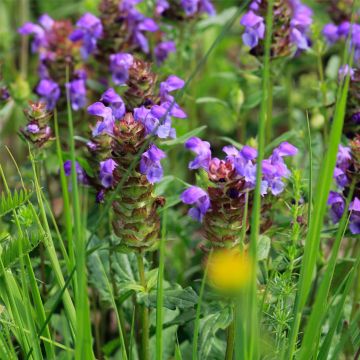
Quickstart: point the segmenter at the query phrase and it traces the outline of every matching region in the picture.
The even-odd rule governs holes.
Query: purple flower
[[[60,96],[60,89],[59,85],[55,82],[49,79],[42,79],[39,83],[36,89],[36,91],[39,95],[40,96],[42,101],[46,102],[48,109],[50,110],[54,109],[56,103]]]
[[[338,27],[338,33],[339,37],[347,38],[346,37],[348,36],[351,26],[350,22],[346,21],[343,21]]]
[[[210,207],[210,200],[208,194],[202,189],[196,186],[192,186],[183,192],[180,197],[183,203],[190,205],[195,205],[189,211],[188,213],[192,218],[201,222],[204,216]]]
[[[241,18],[240,24],[245,27],[245,31],[242,37],[244,44],[252,48],[258,45],[260,39],[264,39],[265,32],[265,28],[264,19],[260,16],[256,15],[253,11],[249,11]]]
[[[207,0],[181,0],[181,5],[186,15],[190,17],[195,15],[197,14],[206,13],[210,15],[214,15],[217,13],[216,12],[213,5],[212,5],[211,1]]]
[[[102,95],[100,100],[107,106],[109,106],[112,110],[113,115],[116,120],[118,120],[122,118],[125,114],[126,110],[125,105],[121,97],[117,94],[113,88],[109,88],[109,89],[105,91]]]
[[[75,165],[75,166],[77,177],[77,181],[82,184],[88,184],[88,179],[87,175],[85,171],[76,160]],[[72,167],[72,161],[70,160],[66,160],[63,165],[65,174],[66,176],[70,176],[71,175]]]
[[[157,62],[158,65],[162,64],[167,58],[171,52],[175,52],[176,50],[175,42],[173,41],[165,41],[156,45],[154,51]]]
[[[344,187],[349,184],[349,180],[346,173],[351,163],[351,150],[349,147],[345,147],[340,144],[337,156],[337,160],[335,169],[334,170],[334,175],[333,175],[339,187]]]
[[[332,44],[338,41],[339,37],[338,31],[338,27],[335,25],[331,23],[325,25],[322,31],[323,36],[324,36],[329,43]]]
[[[355,124],[360,124],[360,112],[356,112],[358,113],[354,113],[351,117],[352,121],[354,121]]]
[[[360,234],[360,199],[356,197],[355,197],[353,201],[351,202],[349,206],[349,210],[352,212],[350,218],[350,223],[349,227],[352,234]]]
[[[86,80],[82,79],[72,80],[71,82],[66,84],[66,86],[69,91],[71,101],[72,109],[75,111],[85,107],[87,99],[86,96]]]
[[[199,4],[199,8],[200,12],[205,13],[206,13],[211,16],[212,16],[216,15],[216,11],[213,5],[210,0],[200,0]]]
[[[159,15],[160,15],[170,7],[170,6],[167,0],[157,0],[156,5],[156,14]]]
[[[36,124],[29,124],[26,126],[26,130],[31,133],[34,134],[38,133],[40,130],[39,126]]]
[[[339,68],[338,74],[339,80],[339,81],[343,81],[348,74],[353,81],[355,73],[355,72],[353,68],[352,68],[347,64],[344,65]]]
[[[101,37],[103,33],[103,29],[101,21],[97,17],[90,13],[86,13],[76,22],[77,29],[71,34],[69,38],[74,42],[82,40],[82,45],[81,52],[84,59],[87,59],[89,55],[96,51],[97,40]]]
[[[134,60],[132,55],[127,53],[118,53],[110,56],[110,69],[112,73],[112,78],[115,84],[117,85],[121,85],[125,84],[128,79],[129,75],[129,70],[132,65]]]
[[[105,197],[105,193],[104,189],[101,189],[101,190],[97,192],[96,197],[96,201],[97,203],[101,203],[103,202]]]
[[[100,162],[100,172],[99,176],[101,184],[104,188],[108,188],[113,186],[114,179],[113,174],[114,170],[117,166],[116,162],[112,159],[107,159],[107,160]]]
[[[184,80],[174,75],[170,75],[166,80],[160,83],[160,90],[159,92],[161,99],[165,101],[169,99],[169,93],[183,88],[185,84]]]
[[[331,206],[330,211],[331,218],[334,223],[338,223],[340,220],[344,212],[345,205],[345,201],[342,196],[338,193],[333,191],[330,191],[328,200],[327,204]]]
[[[185,147],[190,150],[192,151],[197,155],[194,160],[189,163],[189,169],[194,169],[203,168],[207,170],[209,166],[209,164],[211,160],[211,154],[210,143],[205,141],[202,141],[200,138],[196,137],[192,137],[185,142]]]
[[[24,35],[34,35],[34,39],[31,45],[32,52],[36,52],[41,46],[46,46],[47,42],[44,29],[42,26],[29,22],[28,22],[21,26],[18,30],[19,34]]]
[[[114,120],[113,113],[111,108],[107,107],[101,102],[96,102],[88,107],[87,109],[89,114],[96,116],[102,117],[104,121],[101,121],[97,122],[92,134],[95,137],[105,132],[109,134],[113,133]]]
[[[53,26],[55,21],[47,14],[44,14],[40,16],[38,20],[39,24],[47,31],[52,29],[52,25]]]
[[[148,181],[152,184],[158,182],[162,179],[163,175],[163,170],[160,161],[167,156],[165,154],[161,149],[157,148],[153,143],[148,150],[142,154],[140,165],[140,172],[144,175],[146,175]]]

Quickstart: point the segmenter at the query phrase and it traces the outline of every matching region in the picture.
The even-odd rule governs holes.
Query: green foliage
[[[25,190],[21,189],[19,190],[15,190],[11,193],[1,193],[0,202],[0,217],[1,217],[13,211],[21,206],[27,201],[29,200],[32,194],[32,192],[28,190]]]

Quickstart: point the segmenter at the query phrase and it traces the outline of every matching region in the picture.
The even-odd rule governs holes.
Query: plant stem
[[[145,304],[141,305],[141,314],[142,336],[141,341],[142,345],[141,349],[142,351],[142,355],[141,359],[144,360],[149,360],[150,356],[149,355],[149,311]],[[141,285],[146,289],[147,284],[146,284],[144,264],[143,258],[143,254],[138,252],[137,256],[138,266],[140,281]]]
[[[225,360],[232,360],[233,358],[234,349],[235,341],[235,332],[236,316],[234,308],[233,311],[233,319],[227,330],[227,344],[226,351]]]

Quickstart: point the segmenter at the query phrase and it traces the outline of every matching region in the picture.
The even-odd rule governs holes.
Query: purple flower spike
[[[34,134],[38,133],[40,130],[39,126],[36,124],[29,124],[26,126],[26,130],[31,133]]]
[[[75,166],[77,177],[77,181],[82,184],[88,184],[88,179],[87,175],[85,171],[80,165],[78,162],[75,162]],[[70,176],[71,174],[72,166],[72,162],[71,160],[67,160],[66,162],[65,160],[63,167],[64,167],[64,171],[66,176]]]
[[[265,32],[265,28],[264,19],[260,16],[256,15],[253,11],[249,11],[241,18],[240,24],[245,27],[245,31],[242,37],[244,44],[252,48],[258,45],[260,39],[264,39]]]
[[[100,100],[107,106],[109,106],[112,110],[115,119],[118,120],[122,118],[125,114],[126,110],[125,105],[121,97],[117,94],[113,88],[110,88],[104,92],[102,95]]]
[[[183,203],[190,205],[196,205],[190,209],[188,213],[192,218],[201,222],[204,216],[210,207],[210,200],[208,194],[202,189],[198,187],[192,186],[183,192],[180,197]]]
[[[325,25],[322,31],[323,35],[327,41],[331,44],[332,44],[338,41],[339,37],[338,31],[338,27],[335,25],[331,23]]]
[[[202,141],[200,138],[196,137],[192,137],[186,141],[185,146],[188,149],[192,151],[197,155],[194,160],[189,163],[189,169],[196,169],[201,168],[208,169],[210,161],[211,161],[211,154],[210,143],[205,141]]]
[[[128,79],[129,75],[129,70],[131,66],[133,63],[133,57],[131,54],[125,53],[118,53],[110,56],[110,69],[112,73],[112,78],[115,84],[117,85],[121,85],[125,84]]]
[[[331,218],[334,223],[338,223],[340,220],[344,212],[345,205],[345,201],[342,196],[338,193],[333,191],[330,191],[328,201],[328,205],[330,205],[331,206],[330,211]]]
[[[166,41],[158,44],[156,46],[154,50],[155,55],[157,62],[158,65],[162,64],[168,57],[170,53],[175,52],[176,50],[176,46],[174,41]]]
[[[160,161],[167,156],[165,154],[161,149],[157,148],[153,143],[148,150],[144,152],[141,158],[140,165],[140,172],[146,176],[148,181],[152,184],[158,182],[162,179],[163,175],[163,170]]]
[[[82,79],[77,79],[79,80],[74,80],[69,83],[66,84],[66,86],[69,91],[71,101],[72,109],[75,111],[85,107],[87,99],[86,96],[86,81]]]
[[[83,42],[81,50],[83,58],[87,59],[89,55],[96,51],[97,40],[101,37],[103,33],[103,29],[101,21],[97,17],[90,13],[86,13],[76,22],[77,29],[71,34],[69,38],[75,42],[80,40],[84,41]]]
[[[60,89],[59,85],[55,82],[49,79],[42,79],[39,83],[36,89],[36,91],[39,95],[40,96],[42,101],[46,102],[48,109],[50,110],[54,109],[56,103],[60,96]]]
[[[100,176],[99,174],[100,181],[103,187],[106,188],[112,187],[114,180],[113,176],[113,172],[117,165],[115,161],[111,159],[107,159],[107,160],[100,162]]]

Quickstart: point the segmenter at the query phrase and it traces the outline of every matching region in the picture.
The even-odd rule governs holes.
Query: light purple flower
[[[339,37],[338,28],[335,24],[330,23],[325,25],[322,31],[322,33],[326,40],[331,44],[332,44],[338,41]]]
[[[29,124],[26,126],[26,130],[31,133],[34,134],[38,133],[40,130],[39,126],[36,124]]]
[[[349,34],[350,28],[351,30],[351,26],[350,22],[346,21],[343,21],[338,27],[338,33],[339,37],[341,37],[346,38]]]
[[[116,120],[120,119],[124,116],[126,111],[124,102],[121,97],[117,94],[113,88],[109,88],[109,89],[105,91],[102,95],[100,100],[107,106],[109,106],[112,110],[113,115]]]
[[[82,184],[88,184],[89,180],[88,181],[88,177],[85,171],[76,160],[75,165],[75,166],[77,177],[77,181]],[[66,160],[68,161],[65,161],[63,166],[64,168],[65,175],[69,177],[71,175],[72,167],[72,161],[70,160]]]
[[[128,79],[129,75],[129,70],[132,65],[134,60],[132,55],[127,53],[118,53],[110,56],[110,69],[112,73],[112,78],[115,84],[117,85],[121,85],[125,84]]]
[[[168,99],[168,97],[169,93],[183,88],[185,84],[185,81],[178,77],[174,75],[170,75],[166,80],[160,83],[160,90],[159,92],[160,96],[164,101]]]
[[[92,135],[95,137],[105,132],[112,135],[113,131],[114,121],[115,121],[112,110],[110,107],[106,107],[102,102],[96,102],[88,107],[87,109],[89,114],[96,116],[102,117],[103,121],[98,122],[93,130]]]
[[[42,79],[39,83],[36,89],[36,91],[41,98],[41,100],[45,102],[47,104],[47,108],[50,110],[54,109],[56,103],[60,96],[60,88],[58,84],[50,79]]]
[[[343,188],[344,187],[349,184],[349,180],[346,173],[351,163],[351,149],[348,147],[342,146],[340,143],[338,151],[336,166],[334,170],[334,175],[333,175],[338,185],[339,186]]]
[[[90,13],[86,13],[76,22],[77,29],[71,34],[69,38],[74,42],[82,40],[82,46],[81,50],[83,58],[86,59],[90,56],[89,55],[95,52],[97,48],[97,40],[101,37],[103,33],[103,29],[102,24],[99,18]]]
[[[196,137],[192,137],[185,142],[185,147],[193,152],[197,155],[194,160],[189,163],[189,169],[194,169],[203,168],[207,170],[209,166],[209,164],[211,160],[211,154],[210,143],[205,141],[202,141],[200,138]]]
[[[117,166],[116,162],[112,159],[107,159],[107,160],[100,162],[100,172],[99,176],[101,184],[104,188],[108,188],[113,186],[114,179],[113,174],[114,171]]]
[[[253,11],[249,10],[242,18],[240,24],[245,27],[245,31],[242,37],[244,44],[252,48],[258,45],[260,39],[264,39],[265,32],[265,28],[264,19],[260,16],[256,15]]]
[[[204,216],[210,207],[210,200],[208,194],[204,190],[200,188],[195,186],[191,186],[191,187],[187,189],[182,193],[180,197],[183,203],[190,205],[195,205],[189,211],[188,213],[192,218],[201,222]]]
[[[157,15],[161,15],[162,13],[168,9],[169,9],[170,6],[167,0],[157,0],[156,3],[156,13]]]
[[[343,81],[348,74],[353,81],[355,73],[355,72],[353,68],[352,68],[347,64],[344,65],[339,68],[338,74],[339,80],[339,81]]]
[[[31,48],[32,52],[36,52],[40,47],[45,46],[46,46],[47,42],[45,32],[43,27],[39,25],[30,22],[26,22],[25,24],[18,29],[18,33],[22,35],[33,35],[34,39],[31,45]]]
[[[165,41],[156,45],[154,51],[157,62],[158,65],[162,64],[168,57],[170,53],[175,52],[176,50],[176,46],[174,41]]]
[[[146,175],[148,181],[152,184],[158,182],[162,179],[163,175],[163,171],[160,160],[166,157],[164,152],[153,144],[152,144],[148,150],[142,154],[140,165],[140,172],[144,175]]]
[[[69,91],[70,98],[72,107],[72,109],[76,111],[80,109],[85,107],[87,99],[86,96],[86,80],[82,79],[76,79],[66,84],[66,86]]]

